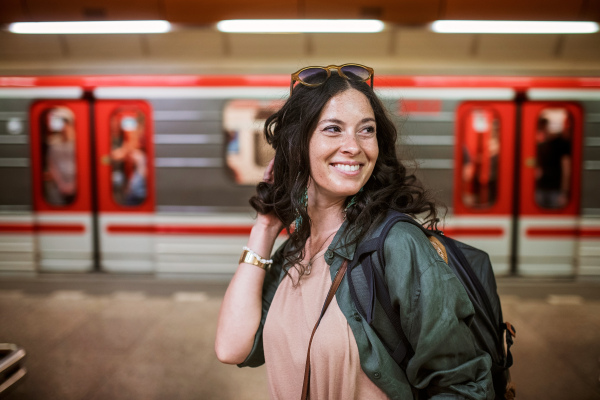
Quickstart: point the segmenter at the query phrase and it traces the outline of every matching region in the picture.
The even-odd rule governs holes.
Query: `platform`
[[[226,286],[225,282],[215,281],[157,279],[150,276],[101,275],[68,275],[0,276],[0,342],[16,343],[27,351],[27,377],[6,398],[10,400],[109,400],[194,399],[223,400],[267,399],[265,368],[241,369],[219,363],[213,351],[217,314]],[[499,287],[505,318],[518,327],[516,344],[513,348],[515,362],[512,373],[517,386],[517,399],[574,400],[600,399],[600,281],[549,281],[514,279],[499,279]]]

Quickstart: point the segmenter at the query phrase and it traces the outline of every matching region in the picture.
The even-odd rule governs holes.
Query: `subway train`
[[[265,119],[287,99],[290,84],[289,75],[128,76],[0,76],[0,273],[79,272],[138,273],[165,276],[225,276],[233,273],[255,216],[248,202],[274,151],[265,143],[262,132]],[[374,88],[386,106],[399,131],[398,154],[436,198],[446,214],[440,225],[446,234],[489,252],[497,275],[568,277],[600,275],[600,78],[568,77],[446,76],[374,76]]]

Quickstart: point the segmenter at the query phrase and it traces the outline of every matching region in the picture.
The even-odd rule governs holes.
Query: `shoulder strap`
[[[320,315],[313,329],[309,342],[307,354],[301,400],[307,400],[310,386],[310,352],[312,341],[320,322],[333,298],[346,272],[348,262],[346,259],[337,272],[331,286],[325,301]]]
[[[401,325],[401,317],[392,304],[391,298],[384,277],[386,264],[385,259],[385,241],[389,232],[397,222],[407,222],[421,229],[428,237],[433,238],[432,233],[411,217],[406,214],[395,211],[390,211],[378,236],[367,239],[358,245],[355,254],[350,271],[360,262],[369,289],[368,310],[362,309],[356,295],[353,283],[349,274],[349,284],[352,296],[357,307],[366,319],[368,323],[372,323],[373,317],[374,300],[377,298],[388,319],[393,326],[398,336],[398,343],[390,347],[386,345],[386,350],[398,365],[405,369],[410,359],[415,354]],[[444,246],[437,239],[431,243],[444,260],[448,260]],[[376,253],[383,275],[371,264],[374,251]]]

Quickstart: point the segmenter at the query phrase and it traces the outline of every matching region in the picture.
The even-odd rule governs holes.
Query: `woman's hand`
[[[271,184],[274,182],[274,157],[269,163],[266,168],[263,177],[263,182],[265,182]]]

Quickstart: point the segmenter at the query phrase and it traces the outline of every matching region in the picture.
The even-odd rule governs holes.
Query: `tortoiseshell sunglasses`
[[[371,81],[371,88],[373,88],[374,69],[358,64],[349,63],[338,66],[334,65],[330,65],[325,67],[317,66],[311,66],[303,68],[291,75],[290,96],[291,96],[294,85],[296,81],[306,86],[315,87],[325,83],[327,79],[331,76],[331,69],[337,70],[338,75],[346,79],[354,81],[365,82],[370,79]]]

